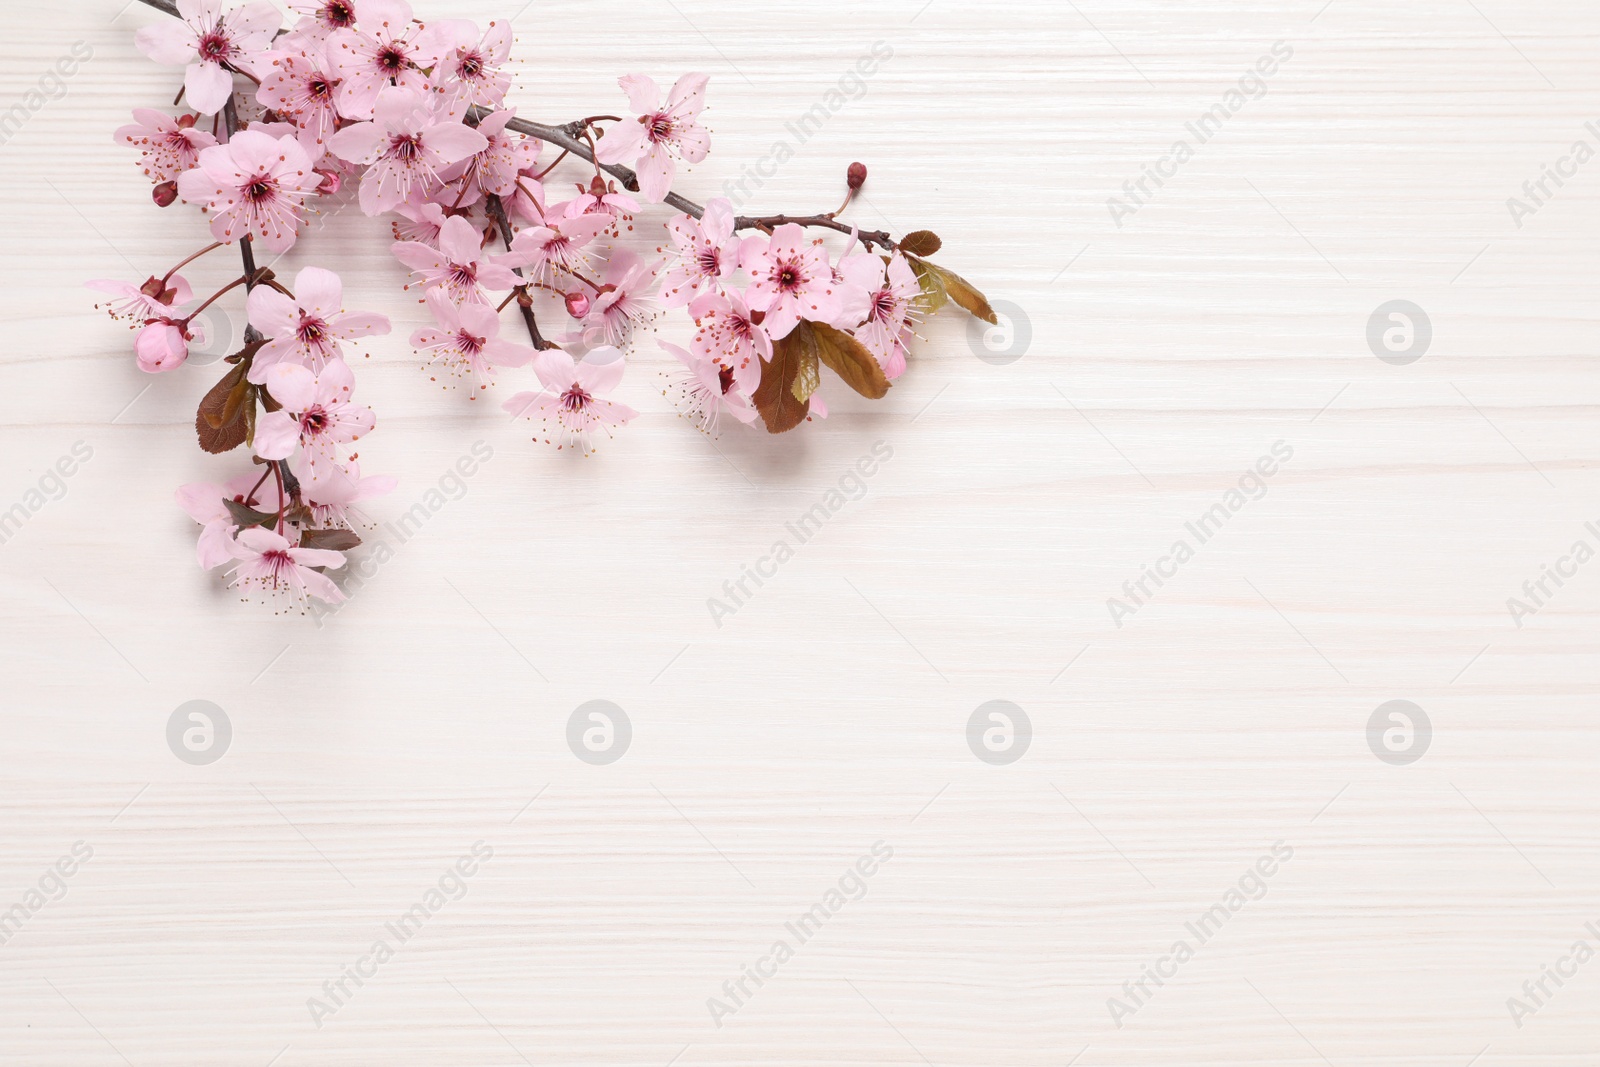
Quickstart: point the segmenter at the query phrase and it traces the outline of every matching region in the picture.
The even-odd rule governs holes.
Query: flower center
[[[298,337],[301,343],[307,347],[320,346],[326,337],[325,325],[320,319],[304,319],[298,327]]]
[[[415,160],[420,153],[421,143],[420,136],[414,135],[395,135],[392,139],[387,154],[389,158],[408,164]]]
[[[887,291],[879,291],[872,295],[871,318],[887,321],[893,318],[897,301],[894,295]]]
[[[319,406],[315,406],[302,415],[301,421],[302,435],[314,437],[322,433],[328,428],[330,420],[326,412]]]
[[[803,275],[795,264],[784,264],[779,267],[775,277],[776,284],[783,291],[792,292],[798,289],[803,279]]]
[[[465,78],[478,78],[482,73],[485,65],[483,58],[480,54],[473,52],[464,56],[459,64],[459,74]]]
[[[461,287],[471,287],[476,285],[476,264],[459,264],[451,262],[448,266],[448,280],[453,285]]]
[[[273,199],[277,189],[277,183],[273,178],[265,174],[258,174],[243,187],[242,191],[246,201],[252,204],[259,204]]]
[[[465,357],[474,357],[479,354],[487,342],[486,338],[478,337],[463,330],[457,333],[456,341],[457,346]]]
[[[407,60],[405,52],[395,45],[390,45],[383,48],[377,55],[377,62],[379,67],[388,74],[392,76],[405,68]]]
[[[714,247],[709,247],[702,250],[698,256],[698,265],[701,272],[706,275],[717,275],[720,271],[720,250]]]
[[[220,63],[229,56],[232,50],[231,42],[220,31],[214,29],[200,38],[197,44],[197,52],[201,60]]]
[[[666,113],[658,113],[650,117],[646,123],[647,135],[652,142],[661,142],[670,139],[673,133],[674,125],[671,118]]]
[[[580,412],[593,401],[593,397],[580,386],[574,383],[560,398],[561,405],[567,412]]]
[[[314,99],[322,100],[331,96],[332,90],[332,84],[326,76],[320,75],[314,75],[307,83],[307,93]]]
[[[325,24],[333,28],[343,28],[352,26],[355,22],[355,16],[352,7],[343,0],[333,0],[325,4],[322,10],[322,17]]]

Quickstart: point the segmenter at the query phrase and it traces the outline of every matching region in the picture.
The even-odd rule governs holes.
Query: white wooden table
[[[1599,162],[1560,164],[1577,139],[1596,149],[1599,14],[1572,2],[1014,3],[531,3],[518,17],[522,113],[555,122],[621,104],[617,74],[710,72],[714,153],[682,186],[702,199],[759,163],[878,40],[893,56],[746,203],[762,210],[828,210],[853,158],[871,166],[861,221],[942,234],[941,260],[982,286],[1032,337],[1009,363],[941,316],[887,400],[872,406],[831,390],[834,417],[789,436],[695,434],[660,395],[663,359],[640,352],[620,393],[644,414],[589,461],[535,445],[497,410],[431,385],[405,342],[422,309],[405,303],[381,225],[348,211],[296,248],[279,269],[315,262],[343,272],[351,306],[388,310],[397,327],[358,368],[362,397],[380,413],[363,465],[403,480],[372,512],[391,523],[443,482],[449,498],[324,625],[247,608],[192,565],[193,525],[171,502],[174,487],[235,469],[192,448],[192,414],[210,369],[145,378],[81,281],[161,270],[203,239],[193,213],[159,210],[111,129],[176,85],[131,44],[153,12],[92,2],[7,5],[0,111],[81,40],[94,54],[1,145],[0,510],[22,500],[78,441],[93,455],[1,545],[0,909],[24,905],[0,944],[0,1063],[33,1065],[678,1064],[1190,1064],[1581,1065],[1600,1059],[1600,963],[1560,963],[1578,939],[1600,951],[1595,627],[1600,563],[1559,562],[1596,532]],[[880,443],[893,456],[719,628],[706,605]],[[232,726],[224,757],[192,766],[167,747],[168,717],[191,699],[215,702]],[[596,699],[625,709],[632,742],[607,766],[580,761],[566,740],[574,710]],[[968,719],[995,699],[1023,708],[1033,736],[1020,760],[991,765],[968,748]],[[1416,304],[1432,327],[1421,359],[1374,355],[1368,320],[1391,300]],[[1368,720],[1389,700],[1413,701],[1431,722],[1399,766],[1369,748]],[[1521,620],[1506,604],[1558,563],[1574,574]],[[1569,176],[1519,221],[1505,202],[1559,163]],[[478,443],[493,456],[458,485],[445,476]],[[1228,495],[1282,441],[1273,474]],[[485,21],[508,8],[475,0],[449,8]],[[1227,95],[1262,63],[1264,95]]]

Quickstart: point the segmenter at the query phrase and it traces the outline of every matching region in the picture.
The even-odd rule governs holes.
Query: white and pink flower
[[[190,114],[174,117],[153,109],[137,108],[133,110],[134,123],[122,126],[115,131],[115,139],[141,151],[140,167],[145,175],[158,184],[176,179],[183,172],[197,166],[200,152],[217,144],[216,138],[209,132],[196,128],[194,115]]]
[[[158,64],[186,65],[184,95],[190,105],[203,114],[215,114],[223,108],[233,91],[233,71],[254,73],[255,57],[269,47],[281,23],[281,16],[271,3],[254,2],[223,12],[221,0],[177,0],[178,22],[164,22],[141,28],[134,37],[137,47]]]
[[[677,79],[664,104],[655,81],[644,75],[628,75],[618,80],[638,118],[612,126],[597,144],[596,157],[604,164],[635,164],[640,191],[648,202],[664,201],[674,177],[677,157],[694,164],[705,160],[710,148],[710,134],[697,120],[705,105],[705,91],[709,76],[692,72]]]
[[[572,448],[586,455],[593,451],[591,436],[598,431],[609,431],[632,420],[638,413],[632,408],[606,397],[622,381],[624,362],[621,352],[609,346],[590,351],[581,362],[562,349],[540,351],[533,359],[534,370],[543,388],[540,392],[520,392],[505,403],[504,409],[515,416],[539,421],[546,443],[556,443],[558,448]]]
[[[423,328],[412,333],[411,342],[417,350],[431,353],[430,362],[440,364],[457,377],[472,377],[478,385],[478,391],[486,390],[492,382],[493,371],[498,367],[518,367],[526,365],[536,354],[531,347],[499,338],[500,318],[496,310],[482,303],[470,302],[457,305],[439,290],[431,290],[425,298],[437,324],[437,328]]]
[[[674,382],[680,392],[679,409],[704,432],[713,436],[718,433],[720,420],[725,414],[744,424],[750,424],[759,416],[749,397],[739,386],[732,368],[665,342],[658,342],[661,348],[679,360],[687,371]]]
[[[717,198],[708,202],[700,220],[681,213],[668,221],[667,226],[678,258],[665,271],[662,281],[662,304],[669,308],[686,306],[703,293],[718,292],[724,281],[738,269],[741,243],[734,237],[734,218],[729,200]]]
[[[331,603],[339,603],[346,599],[332,580],[315,568],[341,568],[346,561],[343,553],[331,550],[297,547],[278,532],[255,526],[240,531],[235,539],[237,565],[229,574],[232,586],[242,589],[246,595],[261,595],[271,598],[288,596],[304,604],[309,596]]]
[[[439,231],[437,248],[418,242],[396,242],[391,248],[397,259],[421,276],[423,285],[428,292],[441,291],[454,303],[487,302],[485,289],[507,291],[521,284],[521,280],[506,266],[484,254],[483,232],[462,216],[451,216],[444,219]]]
[[[202,150],[197,168],[178,176],[178,193],[184,200],[204,206],[212,215],[211,230],[216,239],[232,243],[247,235],[257,238],[270,251],[283,252],[294,244],[306,199],[315,193],[322,179],[313,169],[312,162],[294,136],[273,137],[259,131],[245,130],[236,134],[228,143]]]
[[[437,118],[426,106],[420,92],[393,85],[379,92],[372,121],[357,122],[335,133],[329,141],[331,151],[350,162],[366,166],[359,189],[359,201],[365,214],[376,215],[394,208],[406,201],[414,186],[426,188],[438,182],[441,171],[487,147],[485,136],[457,121]]]
[[[337,445],[350,444],[372,429],[376,418],[371,410],[350,402],[355,378],[343,360],[331,359],[318,374],[296,363],[278,363],[269,369],[265,387],[281,408],[262,416],[256,428],[254,447],[257,455],[268,460],[285,460],[298,446],[304,449],[306,467],[313,477],[321,477],[337,464]]]
[[[773,341],[785,337],[801,319],[831,323],[840,313],[839,301],[826,250],[819,243],[808,240],[802,227],[792,222],[777,227],[770,238],[752,237],[746,240],[741,252],[741,263],[753,280],[745,295],[751,310],[765,312],[763,325]]]
[[[342,282],[338,275],[320,267],[304,267],[295,278],[292,297],[264,284],[253,287],[247,299],[248,323],[269,340],[254,355],[248,380],[265,384],[270,368],[284,362],[296,363],[317,373],[330,362],[343,358],[341,342],[361,337],[386,335],[391,329],[390,319],[378,313],[346,313],[342,307]]]
[[[341,78],[337,102],[340,115],[352,119],[372,119],[380,94],[395,85],[422,93],[428,86],[424,70],[437,63],[447,42],[439,30],[414,24],[410,6],[402,0],[361,0],[357,29],[342,29],[329,34],[327,45],[328,59]]]

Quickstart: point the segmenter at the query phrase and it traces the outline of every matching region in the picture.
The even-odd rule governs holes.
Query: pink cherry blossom
[[[428,291],[440,290],[457,304],[471,301],[488,302],[484,289],[507,291],[521,284],[521,280],[506,266],[492,260],[484,253],[482,232],[460,215],[444,218],[440,231],[437,248],[417,242],[398,242],[391,246],[395,257],[422,277],[422,283]]]
[[[476,380],[479,391],[488,389],[495,367],[521,367],[535,357],[535,351],[531,347],[499,338],[500,320],[496,310],[482,303],[468,302],[457,306],[439,288],[428,291],[426,301],[439,327],[419,329],[412,334],[411,343],[417,350],[431,350],[430,362],[441,364],[456,377],[470,376]]]
[[[509,61],[513,37],[510,22],[501,20],[490,22],[486,31],[479,38],[476,25],[470,22],[459,23],[453,46],[447,47],[432,74],[432,78],[447,106],[475,105],[488,108],[500,108],[512,81],[511,75],[499,69]]]
[[[299,142],[314,162],[326,155],[328,140],[336,129],[338,120],[335,98],[340,79],[325,60],[319,47],[296,52],[278,51],[267,53],[263,69],[267,71],[257,92],[257,99],[262,106],[289,118],[297,129]]]
[[[197,326],[190,330],[187,321],[162,317],[150,320],[135,336],[134,346],[138,367],[148,373],[157,373],[174,370],[188,359],[190,341],[204,342],[204,332]]]
[[[292,297],[266,285],[256,285],[246,300],[249,324],[269,340],[256,353],[248,376],[250,381],[263,384],[271,367],[286,361],[307,367],[314,372],[322,370],[328,362],[342,358],[341,342],[361,337],[386,335],[392,328],[388,318],[378,313],[349,313],[342,310],[342,282],[338,275],[320,267],[304,267],[295,278]]]
[[[525,276],[533,281],[555,281],[556,272],[588,271],[589,263],[583,249],[610,225],[609,217],[590,216],[572,218],[552,219],[545,225],[527,228],[515,235],[509,253],[501,258],[507,266],[524,268]]]
[[[192,300],[192,292],[188,282],[180,275],[175,273],[165,280],[152,276],[139,286],[119,280],[99,279],[86,282],[87,287],[110,294],[116,298],[104,305],[113,319],[126,320],[139,323],[180,310]]]
[[[539,155],[539,142],[505,131],[506,124],[514,118],[514,108],[495,112],[479,122],[476,129],[488,142],[484,149],[453,165],[439,176],[443,182],[455,186],[456,192],[450,199],[456,205],[469,205],[477,202],[485,192],[503,196],[514,193],[521,171],[532,169]]]
[[[687,305],[703,292],[716,292],[724,280],[738,269],[740,243],[733,235],[734,216],[728,199],[719,198],[708,201],[702,218],[697,220],[687,214],[679,214],[668,221],[667,226],[678,258],[666,271],[662,280],[662,302],[668,309]]]
[[[331,603],[340,603],[346,598],[330,578],[312,568],[323,567],[341,568],[345,562],[344,553],[323,549],[302,548],[294,545],[279,533],[257,526],[239,531],[236,540],[238,564],[230,573],[231,584],[245,591],[247,599],[251,594],[275,597],[287,595],[304,604],[309,596]]]
[[[212,214],[211,231],[217,239],[231,243],[248,234],[256,238],[270,251],[283,252],[294,244],[306,198],[314,194],[321,180],[305,151],[293,137],[274,138],[258,131],[247,130],[237,133],[228,143],[205,149],[199,156],[199,167],[180,175],[177,186],[182,199],[205,206]]]
[[[763,325],[773,341],[785,337],[802,318],[830,323],[839,315],[839,302],[826,250],[819,244],[808,241],[802,226],[791,223],[777,227],[770,240],[754,236],[746,241],[741,252],[741,263],[753,280],[745,296],[751,310],[765,312]]]
[[[295,363],[280,363],[270,368],[265,382],[269,393],[282,407],[261,417],[256,430],[253,448],[262,459],[286,459],[298,445],[305,449],[305,463],[313,477],[319,477],[336,462],[336,445],[350,443],[371,430],[376,420],[371,409],[348,402],[354,385],[353,374],[342,360],[332,359],[317,374]]]
[[[223,13],[221,0],[176,0],[180,21],[166,21],[139,29],[135,39],[137,47],[156,62],[168,65],[188,65],[185,74],[185,96],[190,106],[206,115],[220,111],[233,91],[233,70],[253,72],[253,56],[269,47],[274,34],[281,24],[281,14],[268,2],[253,2]]]
[[[352,527],[373,524],[355,504],[390,493],[398,484],[395,478],[382,475],[362,477],[358,461],[352,460],[346,466],[326,465],[314,472],[308,471],[300,481],[305,502],[310,509],[312,526],[320,528]]]
[[[898,378],[906,369],[907,346],[913,334],[910,326],[915,300],[920,294],[920,285],[904,254],[897,252],[887,265],[875,254],[848,256],[839,264],[846,281],[838,324],[853,331],[854,335],[875,356],[888,379]]]
[[[303,15],[295,24],[295,32],[312,41],[324,43],[331,34],[340,30],[356,28],[358,19],[354,0],[290,0],[289,6]]]
[[[558,348],[539,352],[533,359],[534,370],[543,388],[540,392],[521,392],[505,403],[503,408],[517,417],[539,420],[547,443],[557,443],[558,448],[571,447],[586,455],[592,451],[591,433],[603,429],[609,437],[611,428],[624,425],[638,414],[632,408],[604,397],[620,383],[624,370],[623,356],[616,348],[602,347],[590,351],[581,362],[575,362],[570,354]]]
[[[230,500],[254,510],[270,514],[277,512],[279,497],[273,479],[262,477],[263,472],[249,471],[235,477],[222,485],[211,483],[192,483],[180,487],[174,494],[178,504],[202,529],[196,545],[197,561],[202,568],[209,570],[238,557],[234,537],[238,524],[224,502]]]
[[[137,108],[132,111],[135,122],[118,128],[114,135],[116,140],[141,150],[140,166],[144,174],[157,184],[175,179],[184,171],[196,166],[200,152],[219,143],[212,134],[194,126],[194,115],[186,114],[176,118],[152,109]]]
[[[762,362],[772,359],[773,349],[771,340],[763,326],[753,321],[753,314],[739,294],[730,291],[727,295],[708,294],[696,300],[690,309],[698,328],[691,341],[691,349],[698,359],[713,361],[729,369],[743,392],[753,393],[759,381]]]
[[[657,312],[656,301],[647,294],[654,282],[656,266],[621,248],[614,252],[607,264],[604,283],[593,299],[591,307],[585,319],[584,342],[590,345],[620,345],[626,342],[635,328],[649,322]]]
[[[404,202],[415,185],[427,186],[438,181],[439,171],[487,147],[485,136],[457,121],[440,121],[425,105],[423,97],[414,90],[393,85],[379,92],[372,122],[356,122],[331,136],[330,149],[344,159],[367,166],[361,181],[359,200],[364,213],[375,216]]]
[[[759,416],[747,395],[738,388],[732,369],[722,365],[712,359],[693,354],[677,346],[664,342],[658,342],[661,348],[677,358],[688,372],[674,382],[681,394],[680,408],[702,431],[715,436],[722,416],[727,414],[742,423],[749,424]]]
[[[400,215],[402,221],[391,222],[391,231],[396,241],[412,241],[436,247],[445,217],[444,207],[430,200],[423,199],[420,187],[413,189],[410,199],[394,208],[394,213]]]
[[[377,98],[389,87],[398,86],[420,92],[428,88],[424,69],[435,65],[448,42],[438,30],[413,24],[411,7],[402,0],[360,0],[359,30],[345,29],[330,34],[327,47],[329,59],[342,78],[338,96],[339,114],[352,119],[372,119]]]
[[[677,156],[692,164],[702,162],[709,153],[710,133],[696,121],[705,104],[704,96],[708,78],[705,74],[689,73],[678,79],[663,105],[657,84],[645,75],[627,75],[619,80],[638,119],[617,124],[598,143],[597,156],[603,164],[636,163],[640,191],[647,201],[661,202],[668,193],[675,173]]]

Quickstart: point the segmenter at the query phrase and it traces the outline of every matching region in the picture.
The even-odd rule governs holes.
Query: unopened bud
[[[314,171],[322,177],[318,192],[324,195],[332,195],[338,192],[341,184],[341,174],[335,170],[324,170],[318,169]]]
[[[847,172],[847,186],[852,191],[858,191],[864,184],[867,177],[867,168],[863,163],[854,162],[849,165]]]
[[[152,199],[158,207],[167,207],[176,201],[178,194],[177,183],[173,181],[166,181],[155,186],[152,191]]]
[[[582,291],[574,290],[565,294],[564,300],[567,311],[574,318],[581,319],[587,316],[591,308],[591,302],[589,296]]]
[[[176,121],[178,126],[183,129],[192,128],[195,124],[198,116],[192,113],[187,113],[178,117]]]

